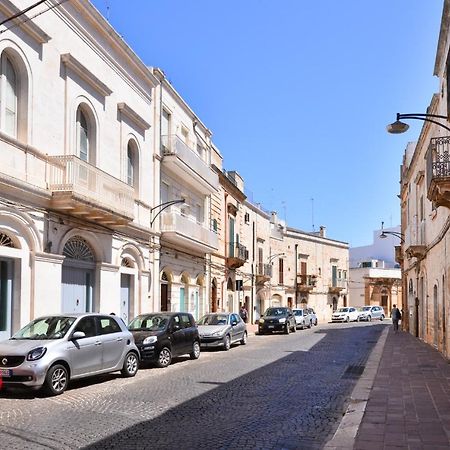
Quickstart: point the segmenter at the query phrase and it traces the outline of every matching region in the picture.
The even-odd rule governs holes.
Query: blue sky
[[[407,142],[416,140],[422,123],[411,121],[409,133],[397,136],[386,134],[385,125],[395,120],[395,113],[425,112],[433,93],[438,90],[438,81],[433,72],[443,0],[148,0],[93,0],[94,4],[146,64],[162,68],[171,82],[200,118],[213,132],[213,138],[224,158],[224,169],[238,171],[244,179],[250,198],[268,210],[276,210],[289,226],[309,231],[325,224],[328,237],[348,242],[352,246],[368,245],[372,240],[372,231],[379,228],[382,219],[387,227],[400,224],[399,193],[399,167]]]

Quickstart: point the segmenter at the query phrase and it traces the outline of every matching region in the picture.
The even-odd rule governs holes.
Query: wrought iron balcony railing
[[[445,206],[450,208],[450,136],[440,137],[432,138],[426,155],[427,163],[427,181],[428,189],[427,196],[429,200],[434,202],[438,206]]]

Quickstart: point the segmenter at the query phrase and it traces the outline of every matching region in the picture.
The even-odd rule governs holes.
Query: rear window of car
[[[303,310],[294,310],[294,314],[297,316],[303,316]]]
[[[99,321],[99,334],[107,334],[121,332],[121,329],[118,323],[112,318],[106,317],[104,318],[100,318]]]
[[[183,328],[190,328],[192,325],[193,327],[193,318],[191,321],[191,316],[187,314],[181,314],[181,321]]]

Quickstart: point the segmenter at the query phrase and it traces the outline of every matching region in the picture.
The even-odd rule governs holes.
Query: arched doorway
[[[163,272],[161,276],[160,289],[160,310],[163,311],[170,311],[170,299],[169,295],[170,281],[169,277],[166,272]]]
[[[188,310],[189,306],[188,302],[189,300],[189,278],[187,274],[183,274],[181,277],[181,285],[179,293],[179,311],[184,312]]]
[[[335,297],[333,297],[332,300],[332,309],[334,313],[337,309],[338,303],[338,299]]]
[[[218,307],[217,309],[218,304],[217,299],[217,281],[215,278],[212,280],[211,291],[211,312],[217,312]]]
[[[63,250],[63,254],[65,258],[62,269],[62,304],[61,308],[62,312],[73,313],[92,312],[94,309],[94,281],[95,259],[93,250],[87,241],[82,236],[72,236],[66,243]]]
[[[234,306],[234,284],[230,276],[227,281],[227,302],[225,310],[229,312],[231,312],[235,311]]]
[[[13,291],[14,262],[13,259],[0,256],[0,340],[6,339],[10,337],[12,330]],[[8,234],[0,232],[0,246],[6,248],[15,248],[16,246],[12,238]]]

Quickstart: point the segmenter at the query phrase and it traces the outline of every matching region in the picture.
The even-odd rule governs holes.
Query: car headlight
[[[260,318],[259,321],[260,324],[263,324],[264,323],[264,319],[262,318]]]
[[[156,343],[157,341],[157,336],[150,336],[146,338],[143,341],[143,343],[144,345],[149,344]]]
[[[218,331],[212,333],[211,335],[214,336],[219,336],[223,334],[223,331],[222,330],[218,330]]]
[[[286,318],[280,318],[279,321],[279,323],[285,323],[286,322]]]
[[[34,361],[38,360],[44,356],[47,350],[47,348],[45,347],[37,347],[29,352],[26,357],[27,361]]]

